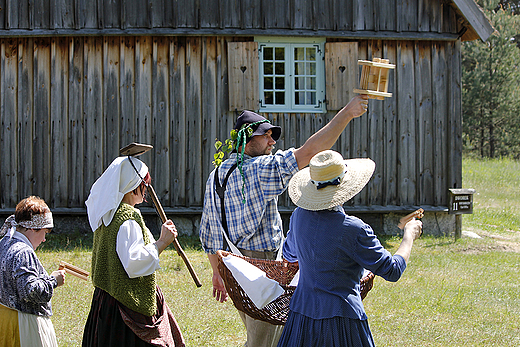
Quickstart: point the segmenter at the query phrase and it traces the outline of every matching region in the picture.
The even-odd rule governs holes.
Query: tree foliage
[[[497,31],[484,43],[480,41],[464,42],[462,48],[462,77],[463,85],[462,89],[463,105],[463,135],[465,151],[482,157],[490,157],[507,156],[520,158],[520,74],[519,70],[520,54],[520,49],[517,45],[517,38],[520,34],[520,15],[514,15],[520,1],[499,1],[481,0],[479,3]]]

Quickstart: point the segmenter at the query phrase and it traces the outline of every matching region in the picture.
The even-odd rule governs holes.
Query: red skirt
[[[124,346],[129,347],[152,346],[185,347],[185,342],[178,325],[172,313],[166,303],[158,285],[156,289],[157,303],[157,313],[153,316],[146,316],[129,309],[120,303],[106,292],[98,288],[95,288],[90,311],[84,330],[82,347],[107,346]]]

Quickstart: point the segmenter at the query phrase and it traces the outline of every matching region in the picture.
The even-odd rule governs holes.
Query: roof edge
[[[496,31],[480,6],[473,0],[451,0],[456,7],[459,12],[466,20],[471,28],[469,29],[472,31],[484,42]],[[474,40],[476,36],[472,35],[466,36],[466,40]]]

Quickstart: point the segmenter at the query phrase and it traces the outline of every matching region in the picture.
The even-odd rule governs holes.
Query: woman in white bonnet
[[[380,244],[371,227],[356,217],[347,215],[342,206],[347,201],[361,191],[371,178],[375,168],[374,162],[369,159],[357,159],[343,160],[341,154],[330,150],[317,153],[311,160],[308,167],[295,174],[289,184],[289,194],[291,199],[297,206],[290,219],[290,230],[283,248],[283,257],[291,262],[298,261],[300,272],[299,282],[290,302],[290,312],[278,346],[321,347],[337,346],[348,347],[371,347],[374,343],[360,295],[359,283],[365,268],[389,281],[397,281],[405,269],[409,258],[413,242],[422,233],[422,223],[416,219],[405,224],[403,239],[396,253],[392,255]]]
[[[64,284],[65,274],[64,270],[56,270],[49,275],[39,260],[35,252],[36,248],[43,242],[54,226],[51,212],[44,200],[35,196],[31,196],[24,199],[17,204],[14,215],[7,218],[0,231],[0,264],[0,346],[42,346],[46,347],[57,346],[57,342],[54,328],[50,318],[52,314],[51,301],[55,288]]]
[[[95,288],[90,311],[83,334],[83,346],[185,346],[184,338],[174,317],[167,305],[160,289],[156,284],[155,271],[159,269],[159,255],[178,235],[173,221],[168,220],[162,225],[159,239],[155,241],[153,236],[144,223],[141,213],[135,206],[145,200],[146,187],[150,184],[151,178],[146,165],[138,159],[130,157],[117,157],[93,185],[86,203],[89,221],[94,234],[92,257],[92,281]]]

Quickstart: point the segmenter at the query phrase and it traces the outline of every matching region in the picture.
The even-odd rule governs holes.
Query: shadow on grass
[[[46,236],[46,241],[39,246],[39,250],[50,251],[64,251],[76,249],[80,249],[88,251],[92,251],[94,233],[91,232],[87,233],[83,233],[77,231],[70,233],[52,233]],[[201,251],[202,248],[199,237],[195,235],[180,235],[178,238],[179,243],[184,250],[190,250]],[[154,235],[157,240],[158,236]],[[168,246],[173,248],[173,245]]]

